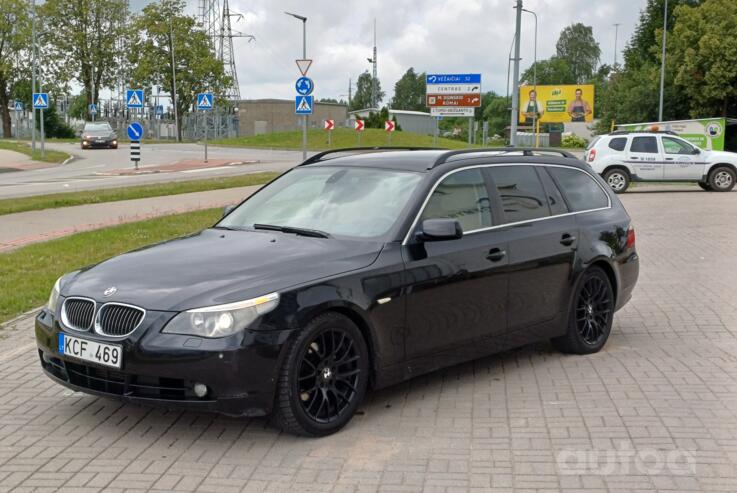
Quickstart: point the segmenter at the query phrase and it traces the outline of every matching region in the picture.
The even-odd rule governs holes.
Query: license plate
[[[118,345],[107,344],[85,339],[74,337],[64,333],[58,333],[58,352],[59,354],[115,368],[120,369],[122,365],[122,348]]]

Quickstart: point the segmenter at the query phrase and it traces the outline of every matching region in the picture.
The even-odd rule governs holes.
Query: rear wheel
[[[713,191],[722,192],[730,191],[734,188],[737,177],[733,169],[726,166],[718,166],[710,174],[708,183]]]
[[[604,271],[598,267],[591,267],[583,273],[576,284],[569,312],[569,317],[567,331],[565,335],[552,339],[553,345],[562,352],[577,354],[588,354],[598,352],[604,345],[608,339],[613,321],[614,307],[614,293],[610,280]]]
[[[603,179],[607,182],[614,192],[618,194],[626,191],[629,186],[630,180],[629,173],[625,170],[621,168],[615,168],[609,170],[605,173]]]
[[[314,319],[292,343],[280,374],[277,391],[275,420],[277,425],[288,432],[309,436],[325,436],[340,430],[352,417],[364,397],[368,382],[369,366],[367,345],[358,327],[348,318],[336,313],[328,313]]]
[[[699,180],[698,185],[702,190],[706,191],[710,191],[712,190],[710,186],[707,182],[700,181]]]

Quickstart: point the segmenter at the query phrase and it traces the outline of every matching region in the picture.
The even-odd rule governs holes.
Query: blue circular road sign
[[[130,141],[142,141],[144,133],[143,126],[138,122],[133,122],[127,127],[127,131]]]
[[[303,96],[310,95],[314,89],[314,85],[313,81],[309,78],[304,76],[297,79],[295,84],[295,88],[298,94]]]

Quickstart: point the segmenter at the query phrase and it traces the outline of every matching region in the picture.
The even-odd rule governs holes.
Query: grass
[[[29,143],[24,141],[4,140],[0,140],[0,149],[18,152],[28,156],[32,159],[38,161],[50,163],[61,163],[71,156],[67,153],[49,149],[45,149],[45,156],[41,158],[40,143],[37,141],[37,150],[33,153]]]
[[[11,252],[0,254],[0,302],[0,324],[45,303],[55,280],[63,274],[137,248],[201,230],[215,223],[222,213],[220,208],[168,216],[86,232],[42,243],[33,244]]]
[[[29,211],[89,204],[100,203],[186,193],[247,186],[258,185],[265,183],[276,177],[279,173],[256,173],[230,177],[173,182],[140,186],[54,194],[0,200],[0,215]]]
[[[308,149],[313,150],[324,150],[332,148],[364,146],[400,146],[438,147],[452,149],[462,149],[470,147],[467,142],[439,137],[436,146],[433,145],[433,137],[409,132],[393,132],[390,143],[389,134],[381,129],[367,129],[361,132],[359,144],[357,132],[353,130],[344,128],[338,128],[332,131],[332,143],[328,146],[328,136],[326,131],[315,129],[308,130]],[[214,145],[282,149],[301,149],[302,141],[302,131],[291,131],[278,133],[264,134],[255,136],[213,140],[209,142]]]

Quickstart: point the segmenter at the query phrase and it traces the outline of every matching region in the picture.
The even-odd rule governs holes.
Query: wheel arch
[[[618,297],[619,287],[619,283],[617,275],[612,265],[607,259],[601,257],[594,260],[588,264],[587,269],[591,267],[598,267],[602,269],[608,277],[612,287],[614,298],[614,302],[616,306]]]
[[[736,175],[737,173],[737,168],[734,164],[723,162],[719,162],[721,163],[716,163],[710,167],[707,173],[707,181],[711,176],[714,171],[720,167],[725,167],[730,168]]]
[[[632,180],[633,173],[632,172],[626,165],[617,163],[618,164],[613,164],[606,166],[604,170],[602,171],[601,176],[603,176],[610,171],[616,169],[620,169],[625,172],[627,173],[629,179]]]

